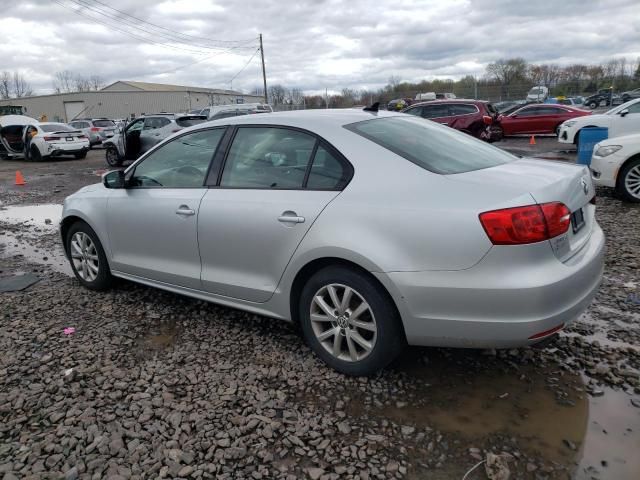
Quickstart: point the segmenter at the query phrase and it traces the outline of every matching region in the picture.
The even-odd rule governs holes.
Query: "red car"
[[[563,122],[572,118],[589,115],[593,112],[565,105],[555,104],[530,104],[518,109],[507,115],[498,117],[498,120],[504,136],[523,134],[558,134],[559,128]]]
[[[498,122],[498,113],[489,102],[476,100],[448,99],[416,103],[401,112],[422,117],[451,127],[469,134],[477,138],[491,142],[501,139],[501,132]]]

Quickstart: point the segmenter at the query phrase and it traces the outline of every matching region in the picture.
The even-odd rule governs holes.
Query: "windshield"
[[[408,116],[406,117],[386,117],[349,124],[344,127],[352,131],[429,171],[442,174],[453,174],[488,168],[510,162],[517,159],[513,155],[451,128],[441,126],[423,119]]]
[[[72,131],[77,130],[64,124],[46,124],[44,125],[40,125],[40,128],[45,132],[51,132],[68,131]]]
[[[94,120],[93,123],[95,127],[115,127],[115,123],[113,121],[109,120]]]

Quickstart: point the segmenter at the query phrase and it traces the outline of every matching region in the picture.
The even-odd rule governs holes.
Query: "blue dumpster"
[[[577,164],[590,165],[593,151],[595,144],[608,138],[608,128],[604,127],[590,127],[581,129],[579,133],[578,146],[578,153]]]

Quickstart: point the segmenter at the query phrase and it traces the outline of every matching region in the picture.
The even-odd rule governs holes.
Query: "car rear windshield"
[[[63,124],[49,124],[47,125],[40,125],[40,128],[45,132],[52,133],[50,132],[71,131],[77,130],[73,128]]]
[[[202,123],[207,120],[207,116],[193,116],[189,117],[180,117],[176,119],[176,124],[181,127],[188,127],[196,125]]]
[[[109,120],[95,120],[94,119],[93,124],[95,127],[115,127],[115,123],[113,121]]]
[[[438,125],[424,119],[408,117],[386,117],[354,123],[344,126],[349,130],[356,133],[429,171],[441,174],[455,174],[497,166],[518,159],[513,155],[451,128]]]

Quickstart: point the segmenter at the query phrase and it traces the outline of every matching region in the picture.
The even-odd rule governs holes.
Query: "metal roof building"
[[[0,100],[0,105],[21,105],[26,108],[26,115],[36,118],[46,116],[49,121],[68,122],[75,118],[88,117],[127,118],[139,116],[146,113],[173,112],[177,113],[211,105],[262,102],[263,96],[247,95],[231,90],[205,88],[131,81],[117,81],[97,91],[55,94]]]

